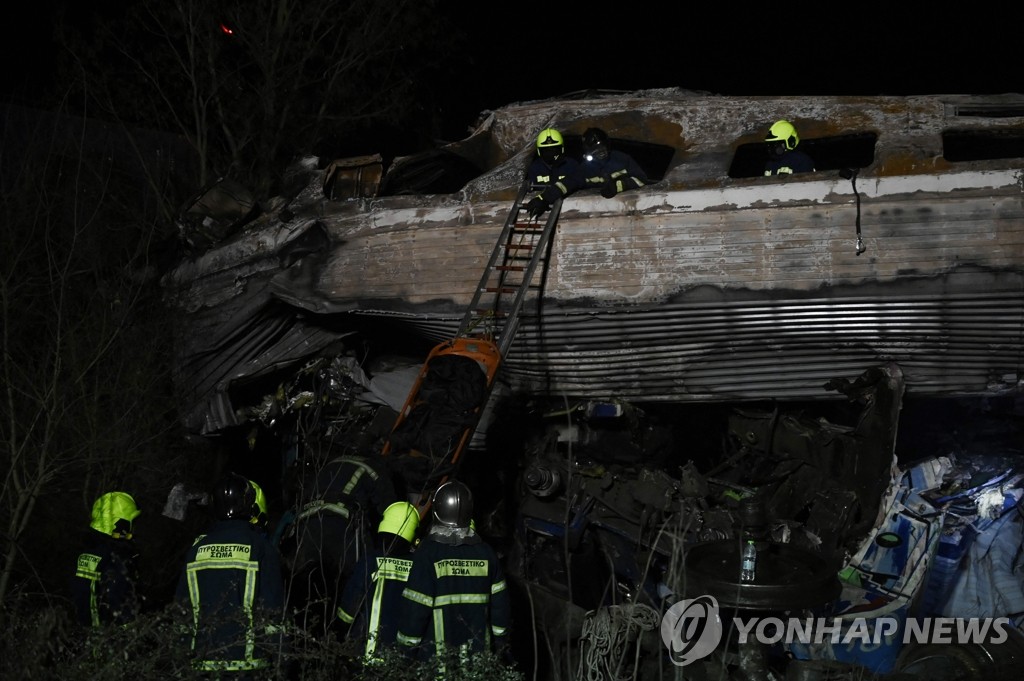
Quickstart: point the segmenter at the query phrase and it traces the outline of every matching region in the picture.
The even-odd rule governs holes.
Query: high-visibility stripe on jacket
[[[101,578],[100,565],[102,561],[101,557],[93,554],[83,553],[78,556],[76,573],[76,577],[86,580],[88,584],[88,609],[89,625],[96,627],[101,626],[98,598],[99,583]]]
[[[325,622],[333,620],[345,581],[366,549],[363,543],[364,527],[375,522],[396,497],[393,482],[382,457],[368,458],[351,455],[344,455],[324,461],[309,461],[302,466],[297,487],[298,501],[296,508],[296,549],[292,563],[292,576],[308,590],[305,607],[318,609],[316,617]]]
[[[614,187],[615,194],[645,186],[649,181],[642,167],[629,155],[613,149],[605,160],[585,160],[579,163],[573,171],[545,188],[540,196],[549,206],[555,199],[564,197],[584,189]]]
[[[365,655],[372,658],[381,646],[395,643],[399,622],[402,594],[412,566],[412,553],[388,557],[378,550],[362,558],[345,586],[337,612],[339,618],[344,622],[352,625],[366,641]]]
[[[492,548],[483,542],[454,545],[444,544],[428,537],[417,549],[403,595],[404,600],[397,642],[408,646],[429,645],[440,654],[446,646],[473,652],[493,649],[494,639],[507,635],[511,615],[509,597],[501,564]]]
[[[601,188],[607,182],[611,182],[615,187],[616,193],[645,186],[649,181],[641,166],[629,155],[614,149],[609,152],[608,158],[603,161],[595,160],[582,162],[579,167],[579,176],[574,189]]]
[[[269,666],[270,653],[258,645],[261,635],[274,631],[283,613],[283,579],[278,551],[260,531],[244,519],[217,521],[207,533],[199,537],[186,555],[186,564],[178,585],[177,601],[191,608],[193,619],[191,643],[194,668],[207,671],[235,671],[259,669]]]
[[[535,186],[545,186],[570,176],[577,171],[578,163],[574,158],[563,154],[553,165],[549,165],[538,156],[533,158],[527,172],[529,182]]]
[[[95,530],[89,530],[89,541],[84,551],[77,556],[75,573],[71,583],[71,593],[79,621],[83,625],[96,627],[109,624],[126,625],[134,620],[138,611],[136,588],[138,580],[138,552],[133,542],[125,539],[116,539]]]
[[[814,163],[810,156],[800,150],[791,150],[786,152],[779,157],[770,159],[766,164],[764,174],[765,176],[788,175],[815,171]]]
[[[324,513],[347,519],[358,509],[374,508],[381,512],[396,496],[389,477],[381,475],[380,464],[359,456],[345,455],[330,460],[318,466],[313,464],[303,471],[300,502],[297,512],[297,520],[304,520],[314,515]]]

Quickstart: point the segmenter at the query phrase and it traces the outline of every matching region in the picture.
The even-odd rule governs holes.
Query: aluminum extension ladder
[[[537,269],[546,269],[551,241],[557,224],[562,202],[561,198],[557,199],[542,217],[543,221],[529,217],[526,207],[527,200],[543,189],[526,183],[520,191],[506,220],[457,332],[457,337],[481,337],[495,342],[502,360],[506,357],[518,329],[520,316],[530,291],[541,294],[540,289],[533,281]]]
[[[533,285],[533,279],[539,267],[546,267],[552,237],[555,230],[562,202],[559,198],[546,213],[543,222],[528,215],[525,203],[540,190],[526,182],[520,191],[506,220],[455,336],[435,346],[428,355],[390,432],[395,433],[410,414],[424,404],[419,391],[429,374],[432,361],[447,355],[456,355],[476,361],[483,371],[485,379],[485,393],[452,444],[438,477],[432,476],[427,479],[431,484],[418,491],[416,504],[423,518],[429,508],[432,490],[447,480],[458,464],[469,443],[492,391],[496,375],[511,346],[519,325],[519,319],[529,292],[541,288]],[[384,443],[381,453],[384,457],[392,453],[390,439]]]

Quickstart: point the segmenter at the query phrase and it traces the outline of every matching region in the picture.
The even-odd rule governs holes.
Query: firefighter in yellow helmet
[[[814,163],[810,156],[803,151],[797,148],[800,143],[800,138],[794,126],[788,120],[779,120],[772,125],[765,138],[768,155],[764,172],[764,176],[787,175],[798,173],[811,172],[815,170]]]
[[[563,136],[560,131],[554,128],[546,128],[538,134],[535,145],[536,153],[527,171],[527,179],[531,186],[540,191],[527,204],[525,208],[531,217],[537,217],[547,210],[556,199],[566,196],[572,189],[567,180],[575,177],[578,171],[578,161],[566,153]]]
[[[401,501],[388,505],[378,526],[377,543],[360,561],[345,586],[336,614],[342,622],[351,625],[348,634],[349,638],[365,641],[365,658],[371,659],[379,654],[382,647],[394,644],[398,628],[402,595],[412,564],[413,552],[420,519],[417,509],[411,503]]]
[[[78,556],[75,574],[72,580],[71,590],[78,620],[83,625],[97,627],[112,624],[127,625],[137,617],[141,599],[137,592],[139,553],[132,538],[133,522],[141,513],[134,500],[128,493],[116,491],[104,494],[97,498],[92,507],[89,534],[83,550]]]

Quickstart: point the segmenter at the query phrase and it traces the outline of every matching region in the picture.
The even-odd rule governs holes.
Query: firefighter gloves
[[[536,218],[543,214],[549,207],[546,201],[540,196],[536,196],[527,203],[526,210],[531,218]]]

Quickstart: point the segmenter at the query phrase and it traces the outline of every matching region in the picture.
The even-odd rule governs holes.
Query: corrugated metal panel
[[[252,323],[236,329],[230,338],[214,346],[209,352],[191,357],[180,380],[193,389],[194,402],[193,411],[184,418],[188,425],[202,433],[210,433],[242,423],[235,412],[238,405],[232,403],[230,392],[239,380],[250,381],[281,368],[304,362],[349,333],[326,329],[290,315],[258,314],[253,318]]]
[[[658,307],[546,312],[538,325],[535,318],[525,319],[501,374],[516,390],[597,398],[616,397],[638,401],[727,401],[771,399],[818,399],[836,396],[821,388],[829,378],[854,376],[882,361],[896,361],[905,373],[908,392],[923,395],[986,393],[1017,389],[1022,373],[1024,285],[1015,291],[967,294],[924,294],[899,300],[854,297],[739,303],[665,304]],[[454,333],[458,320],[410,318],[406,322],[424,337],[439,341]]]

